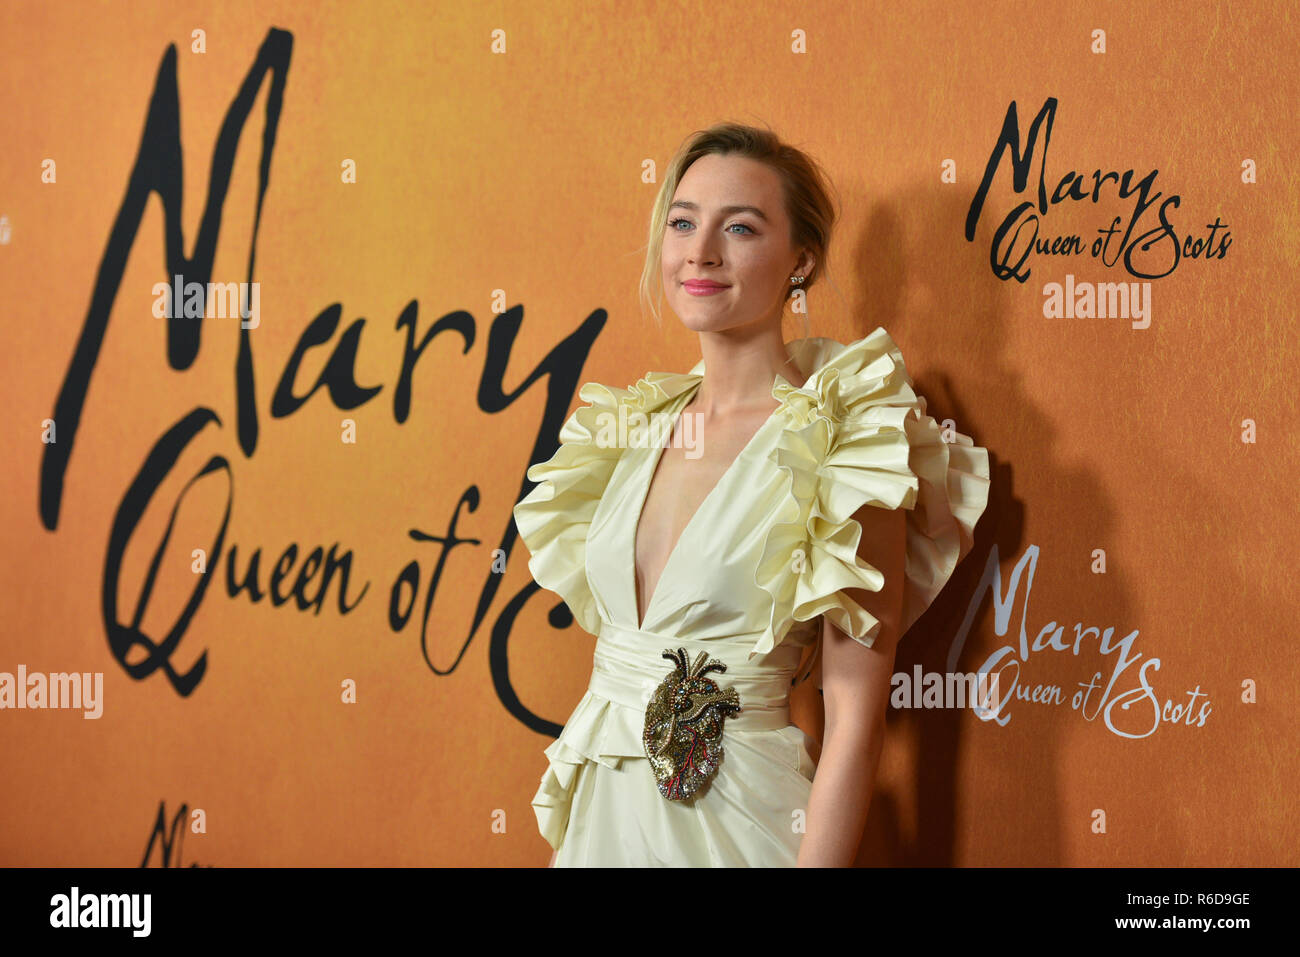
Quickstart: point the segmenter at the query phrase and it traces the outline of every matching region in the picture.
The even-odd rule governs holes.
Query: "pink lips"
[[[705,280],[687,280],[682,284],[688,293],[699,296],[704,295],[710,295],[728,287],[727,285]]]

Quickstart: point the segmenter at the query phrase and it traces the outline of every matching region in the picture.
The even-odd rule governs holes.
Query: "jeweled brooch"
[[[675,667],[656,688],[646,708],[643,738],[644,748],[661,794],[669,800],[681,800],[692,796],[714,776],[724,752],[721,740],[725,718],[741,711],[739,696],[733,688],[722,689],[706,675],[711,671],[726,672],[726,663],[716,660],[710,661],[707,652],[701,652],[691,665],[684,648],[665,650],[662,656],[674,662]]]

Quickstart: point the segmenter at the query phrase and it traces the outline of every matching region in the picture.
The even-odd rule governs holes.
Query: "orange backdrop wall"
[[[993,491],[971,555],[900,647],[897,671],[972,670],[1010,647],[1017,693],[994,721],[967,711],[893,710],[861,862],[963,865],[1297,864],[1295,692],[1296,258],[1296,25],[1290,4],[765,4],[14,3],[0,8],[0,304],[4,333],[0,672],[102,674],[101,709],[0,709],[0,863],[12,865],[544,864],[549,854],[529,810],[550,742],[587,684],[594,642],[533,586],[510,516],[530,462],[549,457],[584,380],[626,386],[650,370],[688,371],[699,345],[668,313],[662,330],[641,315],[636,298],[648,212],[663,169],[685,135],[722,118],[767,125],[820,159],[837,186],[843,211],[825,283],[808,296],[808,331],[847,342],[885,325],[931,409],[993,452]],[[257,283],[257,317],[160,318],[158,283]],[[1145,319],[1046,309],[1053,283],[1075,307],[1088,284],[1129,283],[1151,303]],[[797,692],[795,720],[819,731],[816,691]]]

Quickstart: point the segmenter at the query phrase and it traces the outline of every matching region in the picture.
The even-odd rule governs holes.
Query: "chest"
[[[649,478],[636,532],[636,560],[638,569],[651,571],[662,566],[684,530],[722,478],[744,446],[744,442],[725,441],[726,448],[712,448],[712,454],[671,446],[663,450],[656,465],[652,464],[648,467]]]
[[[678,419],[675,408],[661,411],[674,416],[674,424],[651,446],[628,445],[604,489],[585,535],[585,573],[602,618],[625,627],[668,634],[721,635],[749,634],[761,628],[766,595],[754,582],[770,527],[777,521],[790,521],[790,477],[771,460],[782,420],[775,414],[761,424],[749,419],[750,437],[744,428],[706,430],[674,439]]]
[[[645,489],[639,512],[634,512],[634,559],[639,611],[643,612],[675,550],[698,516],[708,517],[706,510],[717,496],[735,496],[738,490],[727,488],[727,481],[743,468],[741,459],[771,417],[770,411],[732,417],[726,422],[704,423],[703,418],[688,411],[679,415],[673,432],[662,449],[647,450],[645,463],[639,478]]]

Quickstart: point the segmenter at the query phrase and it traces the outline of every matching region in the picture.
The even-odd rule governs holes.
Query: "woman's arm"
[[[885,576],[882,591],[849,590],[847,594],[882,623],[870,649],[849,637],[823,617],[822,624],[822,678],[825,718],[824,739],[807,810],[807,826],[797,858],[797,866],[849,866],[854,862],[865,827],[875,774],[883,746],[886,714],[902,607],[906,541],[906,511],[866,506],[854,516],[864,529],[857,553]]]
[[[548,863],[547,867],[554,867],[556,857],[558,854],[558,850],[554,850],[552,854]]]

